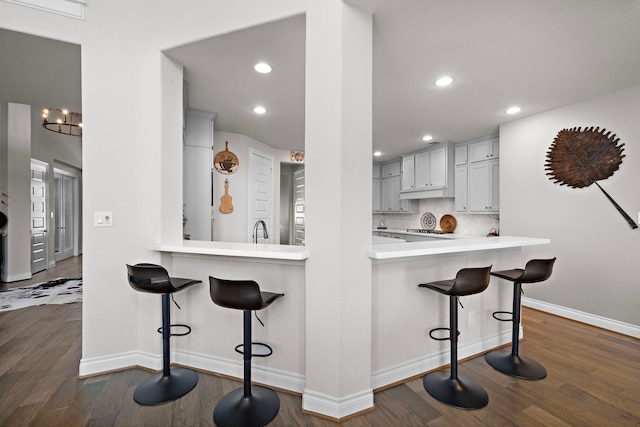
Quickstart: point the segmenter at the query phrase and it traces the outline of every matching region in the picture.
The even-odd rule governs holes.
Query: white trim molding
[[[83,20],[85,19],[84,12],[84,8],[86,4],[84,0],[4,0],[7,2],[25,6],[44,11],[53,13],[77,19]]]
[[[437,353],[433,353],[413,360],[410,360],[398,365],[378,370],[372,373],[372,385],[374,390],[382,387],[401,382],[416,376],[441,367],[450,363],[450,350],[448,349]],[[462,359],[474,356],[511,342],[511,329],[500,334],[480,340],[475,340],[465,345],[459,346],[458,351],[458,359]],[[520,328],[520,335],[522,338],[522,328]]]
[[[302,408],[306,411],[324,415],[338,420],[347,416],[354,414],[373,408],[374,404],[374,397],[372,389],[366,390],[343,397],[336,397],[320,393],[305,389],[302,398]]]
[[[619,333],[637,338],[640,338],[640,326],[635,325],[604,317],[549,303],[524,297],[522,299],[522,305],[528,307],[553,314],[573,320]]]
[[[140,351],[134,351],[94,358],[84,358],[80,361],[79,372],[80,377],[98,375],[112,371],[128,369],[138,366],[158,371],[162,370],[162,356]],[[242,361],[220,358],[198,353],[175,350],[170,353],[171,362],[184,366],[202,370],[214,374],[220,374],[237,378],[242,382],[244,365]],[[252,380],[262,384],[298,393],[302,393],[305,381],[304,375],[253,365],[252,370]]]

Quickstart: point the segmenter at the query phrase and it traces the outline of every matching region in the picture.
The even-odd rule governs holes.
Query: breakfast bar
[[[229,279],[254,280],[266,289],[286,294],[278,303],[278,310],[266,311],[260,316],[266,327],[254,327],[255,340],[270,344],[274,351],[271,357],[254,359],[255,381],[302,394],[305,386],[305,321],[305,263],[310,255],[304,246],[217,242],[181,241],[153,245],[152,249],[162,253],[162,260],[176,276],[197,277],[205,282],[182,293],[185,310],[174,310],[176,320],[190,325],[195,333],[176,342],[175,361],[180,364],[236,377],[242,378],[242,365],[233,348],[242,340],[239,332],[242,328],[239,317],[231,311],[214,306],[209,297],[208,275]],[[522,265],[521,247],[548,244],[548,239],[505,236],[485,238],[448,238],[419,242],[400,242],[376,238],[367,254],[372,264],[372,316],[371,381],[374,390],[448,364],[448,344],[429,339],[428,332],[431,328],[448,326],[446,297],[419,290],[418,284],[452,278],[460,268],[488,266],[499,269]],[[510,339],[509,325],[494,321],[491,315],[493,311],[510,308],[512,287],[502,285],[492,278],[489,288],[481,294],[461,298],[459,353],[462,359],[508,343]]]
[[[525,246],[549,244],[548,239],[509,236],[464,238],[448,238],[419,242],[374,244],[368,255],[372,261],[372,385],[374,389],[392,384],[447,364],[449,347],[448,342],[430,340],[428,333],[432,328],[448,326],[448,297],[424,291],[418,288],[418,284],[454,278],[458,270],[462,268],[492,266],[492,269],[505,269],[524,264],[525,260],[521,259],[521,248]],[[464,308],[459,309],[459,358],[469,357],[508,343],[511,339],[509,325],[493,320],[491,312],[510,309],[512,296],[512,288],[498,283],[493,277],[487,290],[479,294],[460,298]]]

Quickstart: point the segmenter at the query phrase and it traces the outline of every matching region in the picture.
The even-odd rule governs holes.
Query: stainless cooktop
[[[447,234],[441,230],[429,229],[407,229],[407,232],[423,233],[438,234]]]

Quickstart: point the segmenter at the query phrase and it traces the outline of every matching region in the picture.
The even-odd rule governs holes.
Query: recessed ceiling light
[[[505,112],[508,114],[513,115],[511,114],[516,114],[522,111],[522,108],[518,106],[511,106],[513,107],[509,107]]]
[[[422,137],[422,140],[426,142],[431,141],[433,139],[432,135],[426,135]]]
[[[450,85],[453,81],[454,80],[450,77],[448,76],[444,76],[442,77],[441,77],[435,81],[435,85],[439,87],[442,87]]]
[[[254,69],[258,72],[264,74],[270,73],[272,70],[271,66],[269,64],[262,62],[255,64]]]
[[[253,111],[257,114],[265,114],[267,109],[261,106],[257,106],[253,108]]]
[[[382,155],[382,153],[380,151],[376,151],[372,154],[377,157],[378,157]]]

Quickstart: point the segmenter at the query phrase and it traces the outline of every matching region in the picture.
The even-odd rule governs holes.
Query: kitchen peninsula
[[[418,288],[419,283],[452,278],[460,268],[492,265],[494,269],[513,268],[525,264],[520,255],[523,246],[548,244],[550,240],[520,237],[453,238],[449,236],[435,241],[374,243],[366,255],[372,261],[372,315],[370,320],[372,333],[372,389],[382,387],[448,364],[448,344],[429,339],[428,331],[435,327],[446,327],[448,320],[448,303],[446,298]],[[163,253],[163,259],[175,276],[205,278],[210,275],[230,279],[251,279],[257,281],[263,290],[285,293],[285,297],[259,315],[266,327],[254,327],[254,341],[267,343],[275,349],[272,357],[254,359],[254,377],[256,381],[300,393],[305,390],[306,362],[305,314],[306,310],[305,263],[310,256],[305,247],[297,246],[238,243],[185,241],[153,245],[152,249]],[[233,348],[240,342],[241,315],[212,305],[209,295],[209,286],[207,282],[184,291],[184,310],[174,310],[175,321],[190,324],[195,333],[176,341],[175,363],[241,378],[242,365]],[[513,288],[493,278],[489,288],[481,294],[461,298],[465,308],[460,310],[460,334],[459,355],[464,358],[510,342],[510,326],[494,320],[491,316],[492,311],[510,309]]]

